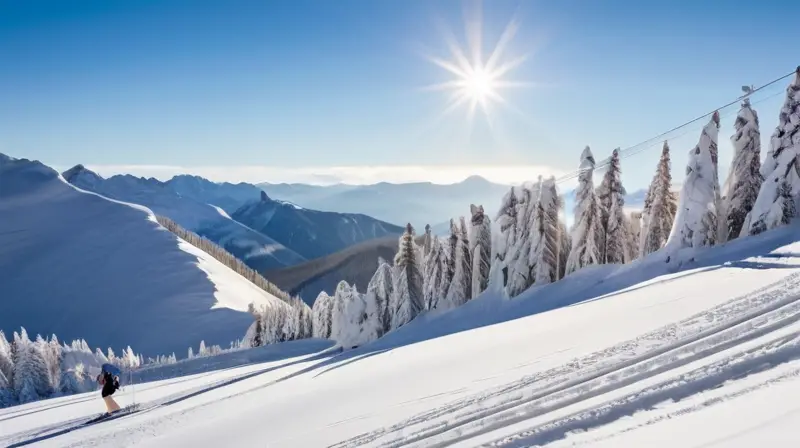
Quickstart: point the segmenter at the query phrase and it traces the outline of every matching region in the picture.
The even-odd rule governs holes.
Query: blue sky
[[[628,147],[736,98],[743,84],[762,84],[795,68],[799,53],[789,43],[797,34],[781,18],[800,14],[798,2],[569,0],[555,2],[494,0],[483,5],[483,49],[486,58],[512,17],[520,25],[504,56],[509,59],[528,54],[524,63],[507,74],[509,79],[538,83],[538,87],[504,91],[504,97],[518,112],[493,107],[491,128],[479,113],[470,127],[464,107],[436,122],[448,99],[444,92],[421,91],[420,87],[453,79],[451,75],[425,58],[426,54],[450,60],[444,32],[449,29],[465,48],[464,12],[474,11],[474,4],[457,1],[272,1],[140,0],[120,1],[0,0],[0,151],[65,168],[80,162],[106,173],[122,171],[166,177],[179,171],[195,172],[218,180],[323,181],[432,180],[446,182],[474,173],[513,180],[550,172],[558,174],[575,169],[583,146],[589,144],[600,159],[616,147]],[[753,98],[760,116],[764,143],[774,127],[786,82],[780,82]],[[622,162],[628,189],[641,187],[651,178],[658,152],[657,147]],[[672,143],[674,175],[678,178],[703,123]],[[726,117],[720,135],[722,169],[725,165],[733,115]]]

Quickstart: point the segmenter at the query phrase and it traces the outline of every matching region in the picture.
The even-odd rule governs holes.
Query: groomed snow
[[[63,340],[85,338],[93,348],[98,344],[119,351],[129,345],[146,356],[175,352],[182,356],[190,345],[196,347],[199,341],[226,346],[243,336],[253,318],[245,312],[249,303],[272,306],[283,302],[254,285],[207,254],[181,240],[157,224],[152,213],[145,207],[115,201],[71,186],[53,170],[37,162],[14,160],[0,164],[0,252],[0,284],[2,288],[0,304],[0,328],[9,334],[23,326],[33,335],[55,333]]]
[[[141,444],[150,447],[199,446],[339,447],[452,446],[500,445],[505,446],[645,446],[649,447],[750,446],[763,440],[787,446],[798,445],[800,417],[794,398],[800,389],[800,243],[794,242],[800,228],[792,226],[704,251],[674,253],[668,264],[660,252],[625,267],[605,266],[581,270],[563,281],[530,290],[509,302],[486,294],[449,313],[422,317],[370,345],[336,355],[323,353],[298,358],[295,351],[285,362],[253,364],[233,369],[208,357],[208,374],[140,386],[150,391],[136,395],[144,411],[109,422],[60,434],[59,430],[83,420],[73,420],[103,406],[97,395],[82,396],[80,402],[52,400],[36,404],[36,413],[0,410],[0,441],[17,446],[122,446]],[[269,348],[287,352],[308,340]]]

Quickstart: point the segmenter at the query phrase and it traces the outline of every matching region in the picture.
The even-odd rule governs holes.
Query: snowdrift
[[[0,328],[9,335],[23,325],[31,335],[56,333],[61,340],[86,339],[92,346],[111,347],[117,352],[129,345],[146,356],[174,352],[183,355],[189,346],[196,346],[200,340],[224,346],[243,336],[253,318],[246,312],[248,304],[283,306],[283,302],[258,288],[204,252],[179,239],[158,225],[149,209],[112,200],[71,186],[57,172],[38,162],[6,158],[0,160],[0,293]]]

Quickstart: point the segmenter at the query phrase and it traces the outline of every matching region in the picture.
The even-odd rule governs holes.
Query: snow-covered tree
[[[368,317],[366,311],[366,303],[362,295],[358,293],[355,285],[351,286],[345,281],[341,281],[338,285],[333,300],[332,330],[331,339],[335,340],[345,349],[351,348],[378,337],[375,333],[367,330]],[[375,330],[373,327],[368,330]]]
[[[663,143],[662,153],[655,174],[646,195],[639,234],[639,256],[641,257],[658,250],[665,245],[670,235],[677,210],[677,198],[671,188],[672,180],[671,176],[670,149],[667,141]]]
[[[716,111],[702,131],[699,143],[690,151],[685,178],[681,192],[679,205],[674,225],[667,243],[675,249],[686,247],[702,247],[716,245],[718,232],[717,213],[720,198],[717,171],[717,141],[719,129],[719,115]]]
[[[425,224],[425,231],[423,241],[423,255],[426,259],[431,250],[432,240],[432,232],[430,224]]]
[[[471,219],[470,246],[472,273],[471,297],[475,298],[483,292],[487,287],[489,280],[489,274],[491,259],[491,249],[492,236],[491,223],[489,218],[484,212],[483,206],[476,206],[472,203],[470,207],[472,216]]]
[[[566,275],[588,265],[600,264],[602,260],[603,245],[602,208],[593,185],[593,175],[595,164],[595,160],[588,145],[581,154],[580,173],[578,179],[579,184],[576,190],[575,220],[571,234],[572,247],[566,265]]]
[[[326,339],[331,337],[332,318],[333,306],[334,302],[332,297],[328,295],[325,291],[321,291],[315,301],[312,309],[313,325],[312,323],[313,335],[316,338]]]
[[[529,265],[533,266],[533,284],[548,284],[558,280],[559,268],[559,252],[560,248],[559,235],[559,223],[558,218],[560,206],[560,200],[556,186],[555,178],[552,177],[541,184],[539,198],[536,203],[535,209],[532,239],[532,246],[529,256]]]
[[[604,263],[614,263],[621,264],[629,261],[628,252],[629,229],[626,216],[624,212],[624,198],[627,192],[622,184],[619,154],[619,148],[612,150],[612,155],[600,186],[597,190],[597,195],[601,205],[601,210],[604,246],[602,257]]]
[[[724,197],[726,225],[720,240],[725,241],[737,238],[740,234],[747,214],[751,211],[756,200],[763,180],[760,171],[761,166],[760,159],[760,133],[758,115],[751,107],[749,99],[745,99],[735,121],[734,126],[736,131],[731,138],[734,149],[734,156],[724,188]]]
[[[438,294],[438,298],[437,302],[441,302],[443,307],[446,297],[454,276],[456,267],[456,257],[459,241],[459,229],[452,218],[450,221],[450,235],[443,245],[444,251],[444,266],[442,272],[442,277]]]
[[[14,365],[12,359],[12,354],[11,345],[6,338],[5,334],[0,330],[0,373],[2,373],[8,381],[9,388],[13,379]]]
[[[381,260],[377,269],[370,281],[367,287],[367,294],[369,296],[368,306],[372,306],[369,302],[373,301],[376,312],[378,313],[376,317],[380,323],[381,330],[379,336],[381,336],[391,330],[392,318],[392,312],[391,305],[393,293],[393,288],[392,267],[386,262]]]
[[[779,122],[771,137],[770,148],[761,168],[761,173],[764,179],[753,207],[745,222],[744,226],[752,236],[780,225],[783,221],[785,206],[776,206],[776,203],[786,204],[779,191],[789,189],[793,192],[800,192],[800,162],[797,158],[800,154],[800,67],[798,67],[793,80],[786,90],[786,98],[779,116]]]
[[[51,385],[47,363],[39,347],[29,339],[26,331],[23,327],[20,334],[14,333],[15,358],[13,386],[19,403],[31,402],[50,395],[53,391]]]
[[[443,276],[447,261],[445,251],[441,241],[438,237],[434,237],[433,243],[425,265],[425,271],[423,289],[424,302],[426,309],[435,309],[440,298],[439,293],[442,287]]]
[[[560,218],[558,223],[559,241],[559,252],[558,279],[563,278],[566,274],[566,267],[568,258],[571,250],[572,244],[571,237],[565,223]]]
[[[9,407],[15,404],[16,400],[11,383],[4,374],[0,370],[0,408]]]
[[[496,259],[501,261],[505,260],[509,251],[514,247],[517,232],[518,218],[518,209],[519,203],[515,191],[515,187],[511,187],[508,193],[504,196],[499,210],[495,219],[495,226],[498,230],[494,246]]]
[[[414,230],[409,222],[404,233],[400,238],[398,252],[395,258],[395,267],[393,279],[394,299],[392,328],[398,328],[414,319],[420,313],[424,310],[423,291],[423,281],[421,269],[421,258],[414,239]]]
[[[541,176],[536,184],[523,186],[517,209],[517,230],[514,247],[509,248],[506,256],[507,278],[506,292],[509,297],[515,297],[528,288],[534,281],[530,257],[530,253],[535,244],[532,240],[536,207],[540,193],[542,182]]]
[[[196,356],[194,356],[194,352],[192,347],[189,347],[187,353],[187,359],[192,359]]]
[[[468,233],[465,218],[460,216],[460,225],[457,229],[457,243],[453,257],[455,261],[455,271],[447,292],[444,303],[440,302],[439,308],[450,309],[460,306],[470,300],[472,296],[472,258],[470,254]]]

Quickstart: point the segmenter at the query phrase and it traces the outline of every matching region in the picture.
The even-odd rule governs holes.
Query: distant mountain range
[[[56,171],[36,161],[16,159],[0,154],[0,316],[0,329],[8,335],[24,326],[31,335],[56,333],[61,340],[84,338],[94,346],[111,347],[118,353],[128,345],[147,356],[182,352],[203,340],[208,344],[228,344],[243,337],[253,319],[246,311],[249,303],[267,306],[284,306],[279,299],[265,292],[206,253],[184,242],[158,225],[150,210],[139,205],[123,203],[74,187],[63,180]],[[85,183],[103,184],[102,179],[74,170],[70,173],[84,178]],[[122,187],[127,179],[107,184],[109,191]]]
[[[262,183],[257,185],[273,198],[288,201],[303,207],[319,210],[344,213],[364,213],[377,219],[400,225],[410,222],[420,234],[426,223],[432,225],[463,216],[469,216],[469,204],[484,205],[492,218],[500,205],[500,201],[511,186],[493,183],[479,176],[472,176],[459,183],[443,185],[426,182],[398,184],[384,182],[370,185],[343,185],[319,186],[303,184],[278,184]]]
[[[337,252],[349,246],[369,239],[402,234],[402,228],[364,215],[316,211],[298,206],[285,201],[273,200],[262,190],[251,184],[215,183],[198,176],[177,176],[166,182],[127,175],[117,175],[106,179],[79,165],[63,173],[63,177],[75,186],[118,200],[142,205],[219,244],[258,271],[273,270]]]
[[[231,219],[226,212],[215,206],[180,194],[172,189],[171,185],[154,179],[139,178],[129,175],[116,175],[106,179],[79,164],[63,173],[64,180],[77,187],[112,199],[143,205],[157,214],[166,216],[185,228],[209,239],[220,245],[256,270],[265,270],[288,266],[303,262],[306,258],[272,238]]]

